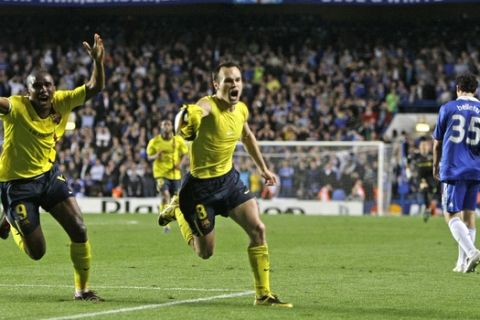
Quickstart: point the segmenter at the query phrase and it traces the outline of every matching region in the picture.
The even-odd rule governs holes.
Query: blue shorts
[[[475,210],[477,201],[477,195],[480,189],[480,181],[468,180],[457,180],[455,181],[447,181],[443,182],[442,203],[442,207],[445,212],[454,213],[459,212],[463,210]]]
[[[255,197],[243,183],[240,178],[239,174],[234,168],[226,174],[222,176],[208,179],[200,179],[193,177],[190,173],[186,175],[181,188],[179,198],[180,208],[193,233],[197,236],[203,236],[211,232],[214,228],[216,215],[228,216],[230,210]]]
[[[56,205],[74,194],[69,189],[66,180],[55,165],[50,171],[33,178],[14,180],[0,183],[0,187],[1,199],[7,216],[10,223],[23,235],[27,235],[34,231],[40,225],[39,212],[39,206],[48,211]]]
[[[181,180],[175,180],[164,178],[156,178],[157,190],[158,192],[169,191],[170,195],[172,195],[177,194],[180,188],[181,182]]]

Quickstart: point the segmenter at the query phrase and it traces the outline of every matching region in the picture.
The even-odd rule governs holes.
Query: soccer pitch
[[[368,217],[262,216],[266,225],[272,265],[271,281],[273,290],[284,300],[294,303],[294,309],[254,307],[252,279],[246,249],[248,242],[246,235],[234,222],[223,218],[217,219],[217,243],[215,255],[206,261],[196,257],[183,241],[175,224],[170,234],[164,234],[158,226],[154,215],[121,215],[115,214],[85,215],[93,250],[91,287],[108,301],[102,303],[76,302],[72,300],[73,273],[69,256],[69,240],[60,227],[48,214],[42,214],[42,223],[47,241],[47,253],[43,259],[36,262],[29,259],[17,249],[11,238],[1,242],[0,271],[0,319],[242,319],[479,319],[480,307],[476,302],[479,274],[459,274],[451,272],[456,260],[456,245],[442,219],[434,217],[425,225],[420,218],[406,217]]]

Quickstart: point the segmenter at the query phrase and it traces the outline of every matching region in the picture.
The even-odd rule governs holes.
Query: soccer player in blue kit
[[[480,187],[480,101],[474,97],[478,84],[476,77],[472,74],[466,73],[457,77],[456,84],[457,99],[449,102],[441,106],[439,113],[436,127],[433,134],[433,176],[443,183],[442,202],[445,219],[454,238],[459,243],[459,253],[457,263],[453,271],[467,273],[473,271],[480,261],[480,252],[474,245],[476,233],[475,212],[477,197]]]

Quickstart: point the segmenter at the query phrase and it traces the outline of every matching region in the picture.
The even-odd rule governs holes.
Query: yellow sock
[[[250,263],[254,277],[254,281],[256,293],[256,297],[261,297],[270,294],[270,285],[269,278],[270,264],[269,259],[268,248],[265,244],[260,246],[252,247],[248,247],[248,254]]]
[[[90,272],[91,256],[91,249],[89,241],[83,243],[71,243],[70,248],[71,259],[73,263],[74,268],[74,272],[75,292],[83,292],[88,288],[88,284]]]
[[[175,208],[175,216],[180,229],[180,231],[187,244],[191,245],[190,244],[193,239],[193,237],[192,232],[188,223],[185,219],[183,215],[183,214],[179,208]]]
[[[19,231],[15,228],[12,225],[11,229],[11,233],[14,241],[20,250],[28,254],[25,247],[23,238]]]

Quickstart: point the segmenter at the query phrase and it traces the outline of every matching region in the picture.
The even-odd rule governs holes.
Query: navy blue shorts
[[[7,216],[10,223],[23,235],[27,235],[34,231],[40,224],[39,213],[39,206],[48,211],[56,205],[74,194],[69,189],[66,180],[55,165],[51,170],[43,174],[33,178],[14,180],[0,183],[1,199]]]
[[[197,236],[203,236],[211,232],[214,228],[216,215],[228,216],[230,210],[255,197],[243,183],[240,179],[239,173],[234,168],[226,174],[219,177],[207,179],[200,179],[193,177],[189,172],[185,177],[180,191],[179,200],[180,208],[193,233]]]
[[[175,180],[164,178],[156,178],[157,188],[157,192],[169,191],[170,195],[172,195],[177,194],[181,184],[181,180]]]

